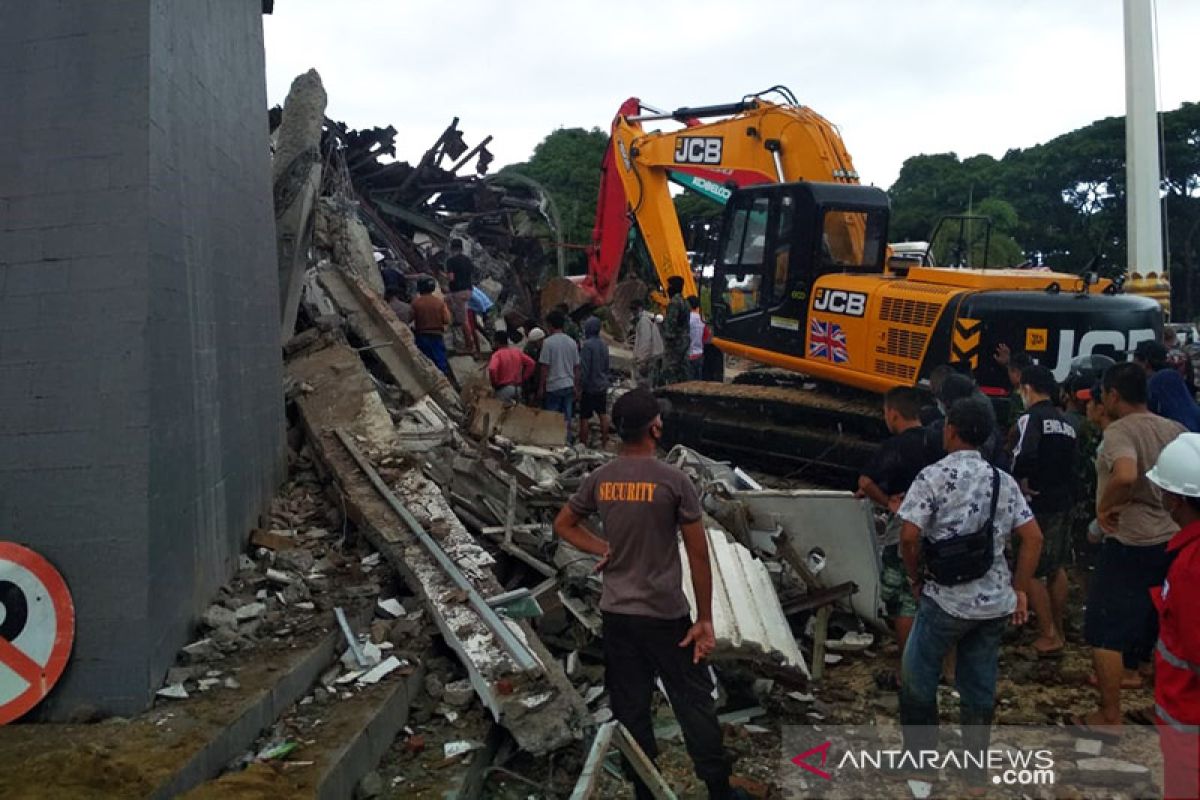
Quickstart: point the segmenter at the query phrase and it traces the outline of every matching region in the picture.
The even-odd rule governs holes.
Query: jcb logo
[[[716,165],[721,163],[723,147],[723,137],[680,137],[677,142],[674,158],[675,163],[686,163]]]
[[[863,317],[866,309],[866,294],[834,289],[818,289],[814,299],[813,306],[814,310],[846,315],[854,317]]]
[[[1024,348],[1026,352],[1046,352],[1049,343],[1048,330],[1044,328],[1028,328],[1026,332],[1025,346]]]
[[[1073,330],[1060,330],[1057,358],[1057,363],[1053,369],[1056,380],[1063,381],[1070,373],[1072,359],[1102,351],[1101,354],[1111,355],[1120,361],[1126,352],[1135,349],[1139,342],[1157,338],[1153,328],[1139,328],[1126,332],[1114,330],[1087,330],[1076,342],[1077,332]]]

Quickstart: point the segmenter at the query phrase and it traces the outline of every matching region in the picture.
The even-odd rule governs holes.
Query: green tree
[[[564,242],[570,245],[585,246],[590,243],[599,187],[601,161],[608,146],[608,135],[597,128],[558,128],[537,145],[529,161],[508,166],[502,171],[520,174],[537,181],[552,197],[558,210]],[[584,250],[573,247],[568,251],[569,272],[577,274],[586,270],[586,256]]]
[[[1184,103],[1180,108],[1163,116],[1162,122],[1164,149],[1164,185],[1173,300],[1173,315],[1176,319],[1196,321],[1200,314],[1200,103]]]
[[[986,198],[976,204],[960,211],[967,219],[949,219],[937,230],[932,243],[933,263],[944,265],[962,265],[974,267],[1010,267],[1018,265],[1027,260],[1024,251],[1012,236],[1018,225],[1017,213],[1010,203],[996,198]]]

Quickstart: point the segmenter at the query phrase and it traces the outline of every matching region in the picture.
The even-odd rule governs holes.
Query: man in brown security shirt
[[[658,755],[650,709],[655,676],[661,678],[699,778],[705,782],[711,799],[737,797],[729,783],[730,761],[722,747],[722,735],[713,704],[711,674],[701,662],[715,647],[711,613],[712,578],[699,498],[689,478],[680,470],[655,459],[663,428],[656,399],[647,389],[637,389],[622,396],[613,406],[612,419],[622,442],[619,457],[591,473],[555,520],[555,532],[576,548],[601,557],[604,583],[601,601],[606,684],[615,718],[623,724],[651,760]],[[683,586],[677,534],[681,531],[697,601],[697,618],[693,624]],[[603,522],[605,539],[597,536],[581,525],[584,519],[595,512]],[[639,800],[653,796],[626,765]]]

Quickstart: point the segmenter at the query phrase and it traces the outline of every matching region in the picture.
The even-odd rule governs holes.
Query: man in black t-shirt
[[[452,239],[449,245],[450,254],[445,263],[445,268],[450,277],[448,286],[450,304],[455,324],[462,332],[468,351],[476,357],[479,353],[479,347],[475,337],[474,315],[468,306],[473,290],[473,263],[463,252],[462,240]]]
[[[921,397],[917,390],[907,387],[898,387],[889,391],[884,398],[884,418],[892,437],[884,442],[859,479],[859,496],[867,498],[890,512],[882,543],[881,595],[902,653],[916,614],[917,604],[909,585],[899,551],[900,520],[895,513],[917,474],[933,460],[926,442],[926,430],[920,425]]]
[[[1032,645],[1039,656],[1060,655],[1064,646],[1064,621],[1068,590],[1068,580],[1065,568],[1070,554],[1070,518],[1074,497],[1078,436],[1075,428],[1051,400],[1058,396],[1058,385],[1052,372],[1044,366],[1034,365],[1022,369],[1019,390],[1025,411],[1017,420],[1016,428],[1018,437],[1013,454],[1013,476],[1019,480],[1044,537],[1040,560],[1028,593],[1029,606],[1035,615],[1040,634]]]

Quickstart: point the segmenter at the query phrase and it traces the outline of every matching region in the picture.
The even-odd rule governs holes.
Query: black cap
[[[1071,396],[1077,399],[1085,402],[1091,399],[1091,392],[1095,381],[1094,377],[1080,374],[1076,374],[1068,377],[1066,384],[1066,389]]]
[[[660,409],[657,398],[647,389],[639,388],[630,391],[618,398],[612,407],[612,416],[613,422],[619,434],[629,435],[645,429],[660,413]]]
[[[1139,342],[1132,352],[1134,358],[1151,363],[1158,363],[1165,362],[1168,352],[1166,347],[1161,343],[1155,340],[1144,340]]]
[[[1053,373],[1049,368],[1039,365],[1032,365],[1024,368],[1021,372],[1020,384],[1028,386],[1041,395],[1055,395],[1057,383]]]

